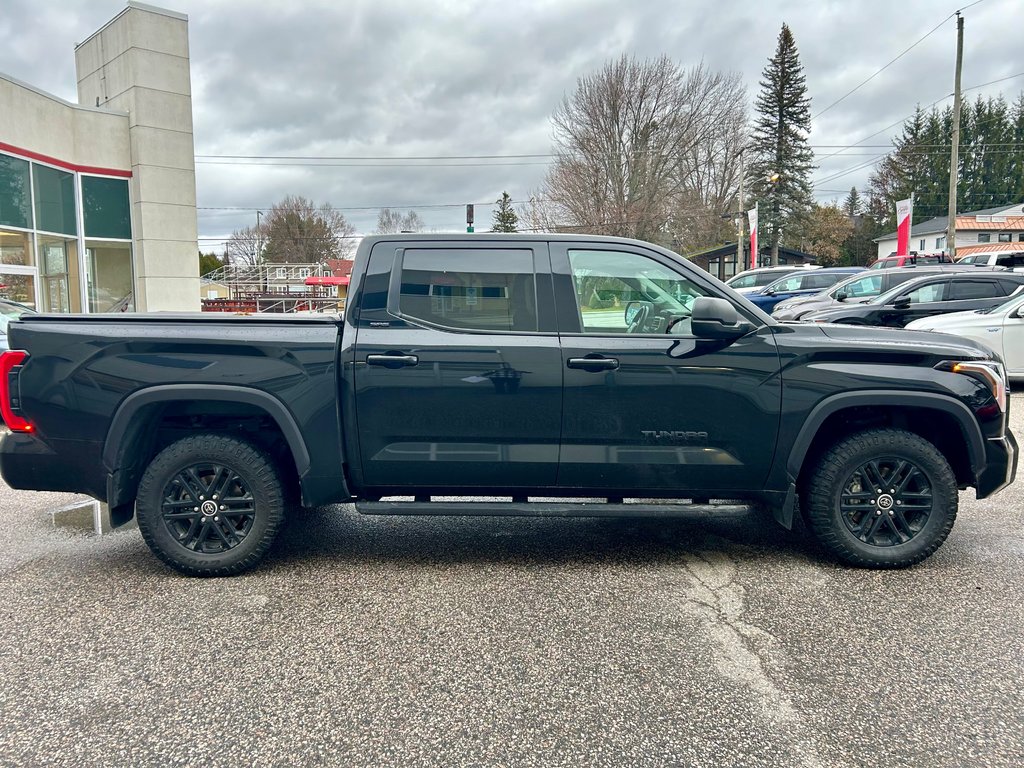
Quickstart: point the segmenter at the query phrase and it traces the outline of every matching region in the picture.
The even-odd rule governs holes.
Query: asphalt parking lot
[[[177,576],[151,556],[135,528],[100,536],[54,525],[49,511],[70,501],[67,496],[0,490],[0,762],[4,765],[457,765],[1016,766],[1024,762],[1024,586],[1024,483],[982,502],[963,492],[960,517],[946,545],[923,565],[901,572],[851,570],[832,563],[802,534],[785,532],[754,514],[663,521],[364,518],[342,505],[296,516],[262,569],[234,579],[200,580]],[[1013,397],[1015,432],[1024,435],[1024,396]]]

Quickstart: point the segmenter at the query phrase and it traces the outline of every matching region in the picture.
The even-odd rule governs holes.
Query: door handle
[[[589,372],[597,372],[611,370],[617,370],[620,364],[618,360],[613,358],[607,358],[600,356],[589,356],[581,358],[569,358],[567,361],[568,368],[585,370]]]
[[[379,366],[394,369],[418,365],[418,356],[414,355],[392,354],[369,354],[366,359],[367,364],[373,366]]]

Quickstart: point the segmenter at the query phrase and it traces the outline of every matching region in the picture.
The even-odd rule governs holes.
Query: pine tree
[[[492,231],[497,232],[517,232],[518,224],[518,217],[512,205],[512,201],[506,190],[502,192],[502,196],[496,202],[498,208],[494,211],[493,220]]]
[[[794,232],[813,207],[810,174],[813,169],[813,154],[808,144],[810,125],[810,100],[807,94],[806,81],[792,34],[788,26],[783,24],[774,56],[769,60],[760,83],[761,91],[755,103],[757,113],[750,146],[751,160],[748,173],[753,199],[760,203],[761,219],[760,228],[771,248],[772,263],[778,263],[778,247],[788,232]]]
[[[842,209],[847,216],[851,218],[855,217],[863,213],[863,207],[860,194],[854,185],[850,191],[843,204]]]

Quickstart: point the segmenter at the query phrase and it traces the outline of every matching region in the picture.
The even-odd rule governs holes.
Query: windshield
[[[0,334],[6,335],[8,326],[12,320],[16,320],[26,313],[31,311],[29,308],[10,303],[0,302]]]

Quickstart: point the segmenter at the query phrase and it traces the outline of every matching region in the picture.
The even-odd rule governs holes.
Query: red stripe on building
[[[27,158],[57,166],[74,172],[131,178],[133,174],[130,170],[124,170],[75,164],[22,148],[0,142],[0,150],[17,154]]]

